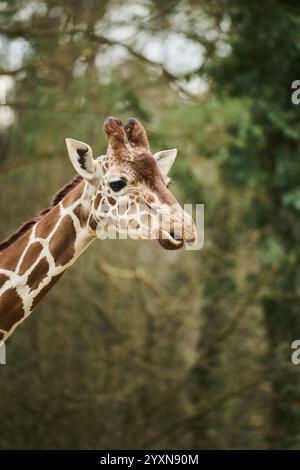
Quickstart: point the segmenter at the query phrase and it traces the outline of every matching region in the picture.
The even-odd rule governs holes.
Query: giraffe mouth
[[[158,239],[159,244],[165,249],[168,250],[176,250],[182,248],[182,247],[184,243],[183,239],[175,237],[175,236],[174,232],[170,232],[170,233],[164,230],[161,230],[161,233],[159,238]]]

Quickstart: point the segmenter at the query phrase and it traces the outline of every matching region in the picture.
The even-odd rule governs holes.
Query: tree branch
[[[72,37],[77,34],[82,34],[91,40],[99,44],[110,46],[120,46],[126,49],[128,53],[140,61],[146,64],[160,69],[166,80],[175,84],[178,90],[186,96],[189,97],[195,98],[195,95],[190,92],[180,85],[179,80],[185,80],[191,76],[191,71],[182,75],[175,75],[165,68],[164,63],[155,62],[148,58],[139,51],[135,49],[132,45],[125,42],[114,40],[102,35],[83,29],[73,29],[70,31],[58,31],[54,29],[23,28],[19,27],[14,29],[4,28],[0,28],[0,34],[6,35],[8,38],[22,37],[28,40],[34,37],[40,38],[41,37],[49,37],[54,35],[61,36],[68,35]],[[14,75],[21,71],[26,71],[26,67],[22,67],[14,71],[6,70],[2,68],[0,73]],[[200,72],[203,66],[202,66],[193,72],[195,74]]]

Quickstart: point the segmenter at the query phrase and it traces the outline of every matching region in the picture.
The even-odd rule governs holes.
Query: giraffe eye
[[[109,185],[111,189],[115,192],[119,192],[122,189],[127,185],[127,182],[125,178],[121,177],[119,178],[109,182]]]

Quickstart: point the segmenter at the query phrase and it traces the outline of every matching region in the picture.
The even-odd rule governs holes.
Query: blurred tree
[[[299,144],[298,108],[290,103],[291,83],[297,76],[297,55],[299,47],[299,6],[294,2],[247,2],[176,0],[131,2],[83,0],[0,1],[0,80],[8,85],[0,133],[0,192],[1,236],[7,236],[22,221],[47,205],[50,196],[73,175],[62,143],[67,135],[89,142],[97,154],[106,148],[99,127],[107,115],[136,116],[145,123],[153,150],[178,146],[179,156],[172,174],[176,180],[174,189],[184,202],[205,203],[205,251],[165,253],[154,243],[108,241],[92,245],[8,345],[8,365],[0,369],[1,390],[0,411],[0,448],[247,448],[299,447],[299,373],[289,363],[290,342],[299,334],[297,307],[299,302],[298,243],[299,181],[297,155]]]
[[[193,354],[189,339],[195,320],[194,297],[190,295],[192,282],[182,287],[179,279],[174,283],[169,283],[170,266],[180,266],[180,253],[173,260],[156,244],[108,241],[92,246],[24,326],[20,335],[8,345],[9,366],[1,369],[1,428],[6,430],[0,436],[0,448],[142,448],[146,445],[177,447],[189,445],[186,438],[173,442],[167,438],[159,443],[158,430],[180,418],[185,419],[186,406],[180,384]],[[136,116],[149,124],[151,140],[154,146],[160,144],[163,138],[151,138],[158,130],[152,115],[162,108],[169,109],[178,103],[178,96],[170,89],[165,76],[158,75],[146,61],[115,49],[114,41],[102,38],[98,27],[101,21],[108,27],[114,24],[108,17],[119,9],[111,2],[26,2],[21,0],[10,3],[0,2],[3,13],[0,26],[3,52],[1,64],[2,73],[13,78],[14,87],[7,97],[7,105],[14,111],[14,121],[3,128],[0,136],[5,145],[1,145],[1,218],[5,221],[0,228],[3,237],[16,228],[19,223],[47,205],[52,194],[73,175],[63,146],[64,136],[69,135],[89,142],[97,153],[99,146],[100,124],[107,115],[114,114],[121,117]],[[16,48],[22,57],[18,64],[10,64],[10,49],[16,41],[22,41]],[[104,260],[118,268],[103,269]],[[147,267],[149,275],[143,275]]]
[[[290,358],[291,341],[300,336],[299,297],[299,251],[300,233],[298,196],[300,180],[298,156],[299,152],[299,109],[291,103],[291,84],[298,77],[299,32],[300,12],[299,3],[294,1],[279,3],[274,1],[260,2],[235,2],[223,1],[214,3],[208,7],[212,15],[230,23],[228,36],[231,52],[227,57],[217,60],[208,68],[208,72],[213,78],[218,94],[249,99],[251,120],[232,127],[231,132],[234,138],[223,166],[224,175],[228,183],[255,189],[247,218],[248,228],[260,231],[258,246],[261,270],[271,270],[275,275],[271,292],[262,298],[269,349],[268,365],[276,364],[276,372],[272,374],[272,397],[269,446],[279,448],[292,448],[299,445],[300,434],[299,415],[300,372],[291,365]]]

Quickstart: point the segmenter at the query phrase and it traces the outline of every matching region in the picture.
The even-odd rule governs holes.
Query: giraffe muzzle
[[[163,220],[162,226],[160,230],[160,235],[158,241],[163,248],[170,250],[175,250],[181,248],[185,245],[188,246],[194,246],[197,242],[197,233],[195,225],[191,217],[184,211],[180,208],[176,213],[169,213],[169,225],[167,216],[164,222]]]

